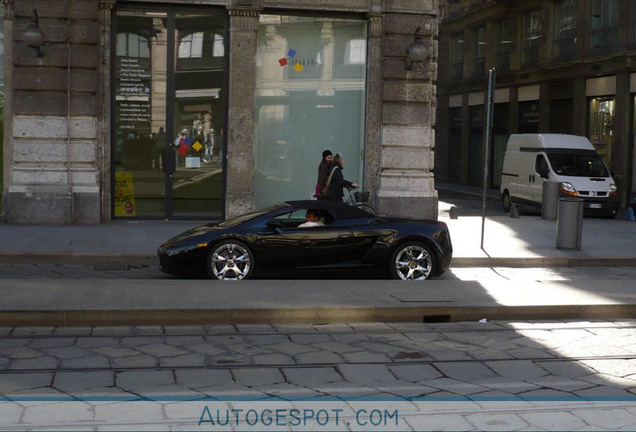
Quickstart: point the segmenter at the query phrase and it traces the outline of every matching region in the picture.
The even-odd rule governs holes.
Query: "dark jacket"
[[[328,200],[341,201],[344,195],[343,191],[343,187],[350,187],[353,183],[343,178],[343,170],[342,166],[338,165],[335,162],[331,167],[337,167],[333,174],[328,190],[327,195]]]
[[[331,171],[331,164],[324,159],[323,158],[318,167],[318,178],[316,188],[316,194],[320,194],[324,186]]]

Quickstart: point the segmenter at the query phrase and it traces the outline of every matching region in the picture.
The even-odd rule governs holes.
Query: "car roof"
[[[340,201],[314,200],[296,200],[294,201],[286,201],[285,203],[296,209],[318,209],[327,211],[333,214],[336,219],[369,218],[374,216],[374,215],[362,209],[352,206]]]

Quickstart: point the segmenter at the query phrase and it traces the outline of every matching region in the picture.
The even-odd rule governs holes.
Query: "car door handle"
[[[353,238],[353,234],[351,233],[347,233],[345,234],[340,234],[339,233],[338,238],[342,239],[349,238]]]

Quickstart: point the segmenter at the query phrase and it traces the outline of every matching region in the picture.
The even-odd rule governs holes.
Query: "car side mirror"
[[[278,231],[282,230],[284,227],[284,225],[282,221],[277,219],[273,219],[273,220],[268,221],[266,225],[269,228],[273,230]]]

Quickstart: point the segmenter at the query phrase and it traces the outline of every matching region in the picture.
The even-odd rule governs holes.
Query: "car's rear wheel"
[[[504,191],[502,198],[503,206],[504,211],[508,213],[510,210],[512,203],[510,195],[508,191]]]
[[[208,273],[211,278],[222,280],[240,280],[249,278],[253,271],[254,265],[254,259],[251,251],[246,245],[239,241],[232,240],[228,240],[219,243],[213,247],[208,255],[207,264]]]
[[[391,276],[396,279],[407,280],[424,280],[429,278],[433,275],[436,264],[436,256],[428,245],[421,242],[407,242],[398,246],[391,256],[390,263],[390,268]]]

